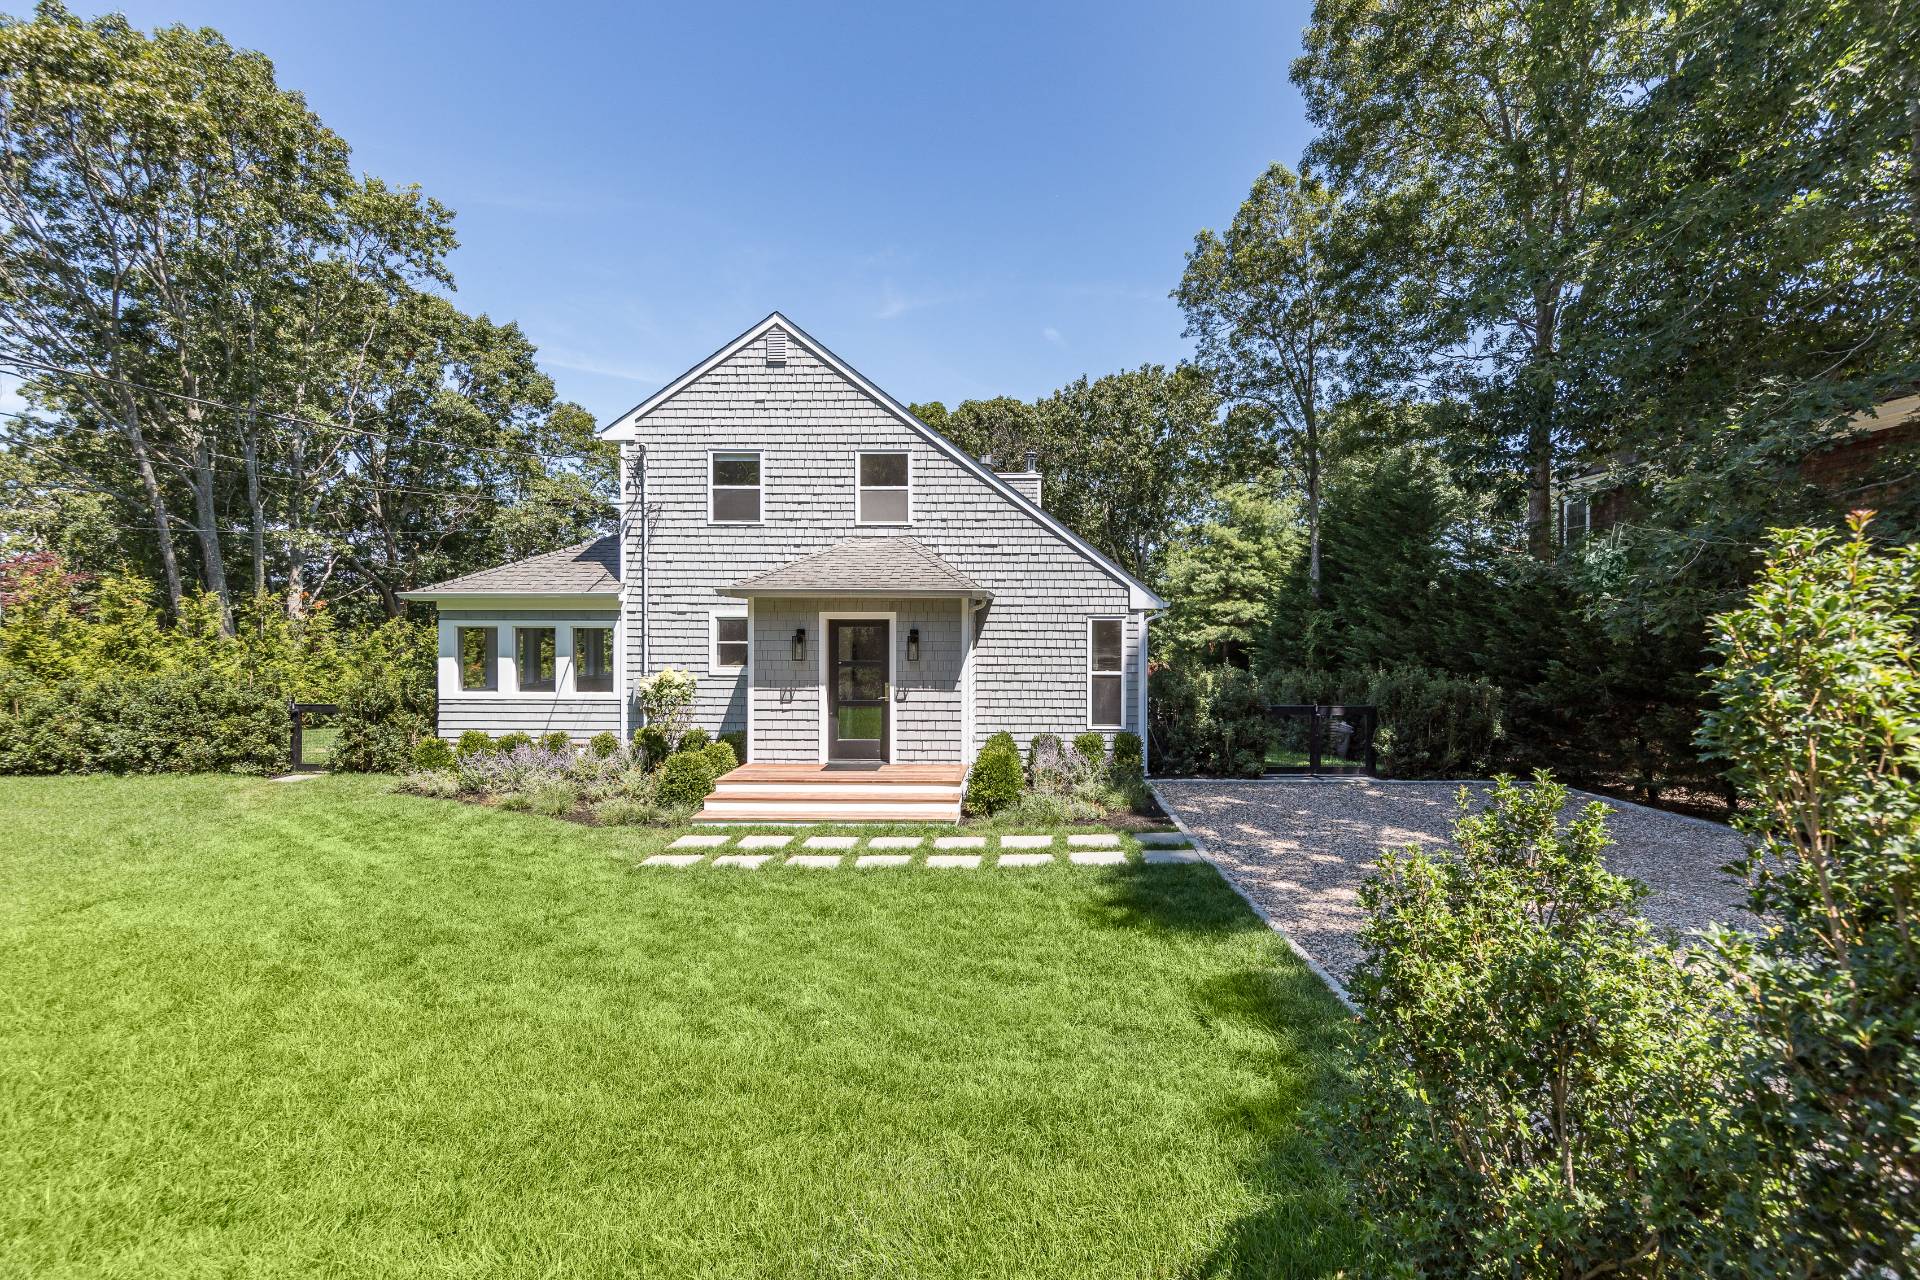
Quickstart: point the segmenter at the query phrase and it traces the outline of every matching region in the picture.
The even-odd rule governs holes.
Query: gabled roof
[[[734,597],[811,595],[966,596],[991,599],[991,593],[909,536],[855,537],[721,589],[718,593]]]
[[[960,447],[918,419],[909,410],[776,310],[604,427],[600,434],[606,439],[625,440],[634,438],[639,419],[776,326],[801,343],[842,377],[846,379],[1009,502],[1024,511],[1115,580],[1128,588],[1130,608],[1166,609],[1166,601]]]
[[[476,572],[401,594],[404,599],[425,599],[469,595],[615,595],[620,589],[618,536],[609,534],[571,547]]]

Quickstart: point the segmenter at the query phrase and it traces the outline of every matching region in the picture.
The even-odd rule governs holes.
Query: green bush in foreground
[[[1568,793],[1541,775],[1530,788],[1500,779],[1486,813],[1458,819],[1453,850],[1388,850],[1362,889],[1364,955],[1350,987],[1361,1012],[1355,1095],[1347,1106],[1339,1144],[1377,1252],[1369,1274],[1432,1277],[1652,1276],[1673,1274],[1674,1258],[1695,1253],[1718,1192],[1693,1178],[1699,1135],[1724,1129],[1723,1093],[1739,1004],[1727,988],[1690,971],[1633,910],[1645,888],[1604,869],[1605,807],[1592,803],[1564,828],[1558,820]]]
[[[635,730],[632,738],[635,755],[646,769],[657,769],[664,763],[671,751],[671,745],[664,729],[652,724]]]
[[[465,759],[486,754],[495,750],[495,743],[485,732],[477,729],[470,729],[462,732],[458,738],[455,753],[457,758]]]
[[[703,750],[711,741],[711,736],[706,729],[697,726],[685,730],[674,749],[680,752]]]
[[[532,736],[524,732],[511,732],[501,736],[495,743],[495,749],[502,754],[510,753],[520,748],[534,745]]]
[[[594,758],[604,760],[612,758],[619,752],[620,744],[618,736],[612,732],[602,731],[592,736],[588,743],[588,751]]]
[[[563,752],[572,750],[571,738],[564,732],[555,730],[544,733],[539,740],[539,744],[546,750],[557,752]]]
[[[978,816],[990,814],[1011,804],[1020,798],[1024,785],[1024,777],[1020,756],[1010,734],[995,734],[982,748],[969,772],[964,797],[965,810],[970,814]]]
[[[1138,734],[1123,731],[1114,736],[1110,772],[1113,781],[1123,786],[1139,782],[1144,776],[1144,757],[1142,740]]]
[[[698,807],[711,792],[718,774],[715,769],[715,761],[706,748],[689,751],[678,751],[667,757],[661,768],[657,792],[658,803],[664,808],[672,810],[690,810]]]
[[[434,771],[451,769],[455,763],[454,750],[442,739],[435,737],[421,739],[414,747],[412,761],[414,769],[420,771]]]
[[[288,767],[291,728],[286,704],[274,689],[242,683],[213,670],[182,670],[168,673],[123,675],[45,683],[16,671],[0,672],[0,773],[37,774],[96,772],[127,773],[229,772],[268,773]]]
[[[1716,621],[1715,709],[1705,719],[1700,740],[1726,762],[1745,803],[1740,824],[1756,841],[1746,866],[1754,906],[1772,927],[1759,937],[1723,932],[1715,940],[1728,967],[1750,984],[1757,1038],[1738,1075],[1741,1166],[1725,1252],[1755,1275],[1910,1276],[1920,1270],[1920,675],[1914,642],[1920,631],[1920,546],[1875,552],[1865,535],[1867,516],[1856,513],[1846,540],[1810,530],[1780,532],[1747,605]]]

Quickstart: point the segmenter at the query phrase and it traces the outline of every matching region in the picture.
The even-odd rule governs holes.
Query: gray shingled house
[[[640,724],[630,693],[633,680],[671,665],[698,676],[694,724],[746,735],[746,764],[717,791],[707,816],[850,816],[887,799],[948,805],[982,740],[1007,729],[1024,748],[1033,734],[1138,731],[1144,719],[1148,616],[1165,602],[1044,510],[1038,473],[997,473],[944,438],[791,322],[775,312],[603,429],[622,448],[620,533],[406,594],[436,604],[439,618],[439,732],[450,739],[465,730],[628,734]],[[886,780],[902,789],[880,794],[856,785]]]

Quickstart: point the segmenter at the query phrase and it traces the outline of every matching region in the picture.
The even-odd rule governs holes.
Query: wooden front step
[[[695,820],[738,822],[955,822],[959,819],[965,769],[962,765],[908,765],[844,766],[809,764],[751,764],[737,768],[721,778]]]

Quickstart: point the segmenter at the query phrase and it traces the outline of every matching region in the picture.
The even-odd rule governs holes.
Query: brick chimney
[[[1036,506],[1042,505],[1042,475],[1037,468],[1037,453],[1029,449],[1025,456],[1025,470],[1017,472],[1002,472],[996,473],[1013,488],[1031,501]]]

